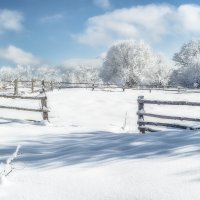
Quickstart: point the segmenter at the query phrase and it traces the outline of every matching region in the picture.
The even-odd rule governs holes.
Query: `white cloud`
[[[40,17],[40,22],[43,23],[57,22],[62,20],[64,17],[62,14],[53,14],[55,15],[51,15],[45,16],[41,18]]]
[[[177,7],[170,5],[162,5],[153,4],[149,5],[141,6],[136,6],[131,8],[127,8],[115,10],[111,12],[89,18],[87,22],[86,29],[81,33],[75,36],[75,37],[79,43],[87,44],[92,46],[101,45],[106,45],[111,43],[116,40],[123,39],[143,39],[151,43],[161,41],[165,36],[172,35],[185,35],[189,34],[194,35],[200,35],[200,6],[198,5],[187,4]]]
[[[111,5],[109,0],[93,0],[95,5],[104,9],[108,9]]]
[[[177,17],[180,21],[180,23],[184,29],[185,30],[196,33],[200,33],[200,6],[195,5],[191,5],[187,4],[185,5],[183,5],[178,8],[177,13],[178,17]]]
[[[24,19],[23,15],[20,12],[16,11],[6,10],[7,9],[3,10],[0,10],[0,33],[3,33],[5,31],[18,31],[22,30],[23,26],[22,23]]]
[[[36,65],[40,63],[40,60],[37,58],[32,54],[23,50],[12,45],[10,45],[6,48],[2,49],[0,49],[0,58],[10,61],[16,64],[27,65]]]

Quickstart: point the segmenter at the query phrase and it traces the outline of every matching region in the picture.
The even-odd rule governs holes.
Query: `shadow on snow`
[[[200,134],[196,131],[181,131],[179,132],[167,132],[147,134],[143,135],[133,134],[117,134],[109,132],[97,132],[83,133],[61,134],[47,136],[43,136],[38,139],[30,140],[24,140],[21,142],[22,146],[20,151],[22,155],[16,160],[32,167],[54,167],[81,164],[100,164],[112,161],[119,161],[129,159],[157,158],[163,157],[163,158],[176,156],[176,157],[199,156],[200,150]],[[0,147],[0,158],[0,162],[5,161],[5,155],[10,155],[15,151],[17,144],[14,146],[4,146]]]

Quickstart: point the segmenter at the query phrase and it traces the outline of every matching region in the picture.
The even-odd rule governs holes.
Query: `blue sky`
[[[175,1],[171,1],[128,0],[34,0],[0,0],[0,65],[4,65],[29,64],[38,65],[42,63],[55,64],[57,65],[65,63],[68,59],[85,59],[96,58],[106,51],[109,46],[116,40],[127,39],[133,39],[137,40],[142,39],[149,43],[156,52],[165,54],[169,57],[182,46],[181,45],[191,39],[197,39],[200,35],[200,6],[197,1],[183,1],[179,0]]]

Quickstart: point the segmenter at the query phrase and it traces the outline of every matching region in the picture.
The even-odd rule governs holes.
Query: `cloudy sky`
[[[38,65],[42,63],[55,64],[60,64],[76,60],[80,61],[83,59],[87,60],[92,58],[96,58],[106,51],[110,44],[117,40],[128,39],[143,40],[150,44],[155,51],[165,54],[170,57],[178,50],[183,43],[189,40],[200,38],[200,4],[198,0],[189,1],[177,0],[175,1],[171,0],[162,2],[157,0],[153,1],[145,0],[0,0],[0,65],[14,65],[18,64],[29,65]]]

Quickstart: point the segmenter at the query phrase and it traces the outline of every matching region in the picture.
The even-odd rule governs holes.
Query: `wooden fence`
[[[16,79],[13,81],[2,81],[0,82],[1,84],[1,88],[0,86],[1,91],[9,91],[13,93],[14,95],[18,95],[19,94],[21,89],[24,88],[28,89],[27,92],[30,91],[32,93],[41,91],[43,87],[43,81],[41,80],[33,80],[35,79],[29,80],[20,80]]]
[[[137,111],[138,119],[138,128],[141,133],[145,133],[147,131],[154,132],[159,131],[149,127],[150,126],[156,126],[174,128],[183,129],[196,130],[197,128],[190,126],[173,123],[157,122],[147,121],[143,118],[146,117],[144,116],[149,117],[161,119],[166,119],[179,121],[183,121],[200,122],[200,118],[196,118],[182,117],[176,116],[162,115],[150,113],[146,113],[144,109],[144,105],[147,104],[164,105],[181,106],[200,106],[200,102],[196,102],[178,101],[164,101],[150,100],[146,100],[145,101],[144,96],[139,96],[138,99],[138,113]]]
[[[119,89],[124,92],[126,89],[139,90],[147,90],[150,92],[158,90],[173,92],[181,93],[182,92],[189,92],[200,93],[200,89],[195,89],[179,88],[181,87],[174,88],[171,86],[159,87],[155,85],[141,85],[135,86],[117,85],[109,83],[94,83],[84,82],[80,83],[76,82],[66,82],[62,81],[60,82],[56,81],[38,80],[34,79],[28,80],[22,80],[16,79],[13,81],[1,81],[1,85],[0,89],[6,91],[9,89],[15,95],[21,94],[20,93],[22,88],[23,88],[32,93],[37,92],[43,90],[47,91],[51,91],[54,89],[61,89],[78,88],[82,88],[91,89],[92,91],[96,90]]]
[[[20,93],[20,89],[23,88],[30,89],[29,92],[34,93],[34,92],[43,91],[53,91],[53,89],[81,88],[87,88],[92,89],[93,92],[96,89],[122,89],[123,92],[124,90],[128,88],[122,85],[121,86],[112,84],[108,84],[90,83],[80,83],[60,82],[55,81],[37,80],[34,79],[30,80],[20,80],[16,79],[13,81],[1,81],[2,85],[4,85],[0,88],[5,90],[9,89],[14,92],[13,93],[14,95],[18,95]]]
[[[47,107],[47,98],[45,94],[43,92],[41,95],[37,97],[23,96],[11,95],[13,96],[9,95],[0,95],[0,98],[18,99],[29,100],[37,100],[41,101],[41,108],[28,108],[20,107],[10,106],[6,106],[0,105],[0,109],[6,109],[19,110],[23,111],[38,112],[42,113],[43,119],[44,120],[48,120],[48,113],[49,111]]]

